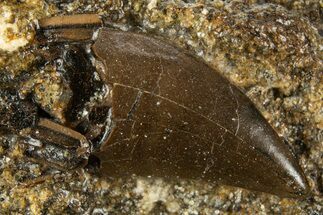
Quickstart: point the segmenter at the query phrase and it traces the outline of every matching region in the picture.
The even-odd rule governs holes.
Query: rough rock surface
[[[309,181],[313,196],[305,200],[282,199],[271,195],[250,192],[245,190],[190,181],[163,181],[159,179],[141,178],[131,178],[127,180],[116,180],[99,178],[82,169],[72,172],[63,172],[51,169],[47,169],[22,155],[23,145],[13,136],[0,138],[0,214],[188,214],[221,214],[229,212],[261,214],[271,213],[302,214],[323,214],[323,186],[322,182],[323,164],[323,102],[322,45],[320,17],[322,13],[322,2],[317,0],[307,1],[300,0],[292,1],[223,1],[217,0],[183,1],[137,0],[121,1],[92,0],[88,1],[50,0],[28,0],[24,1],[5,1],[0,3],[1,23],[0,44],[0,86],[13,84],[15,77],[29,73],[36,56],[30,50],[35,33],[34,28],[37,19],[58,14],[98,13],[105,17],[105,22],[125,30],[134,29],[159,35],[166,38],[198,55],[237,85],[244,89],[278,133],[284,137],[296,153]]]

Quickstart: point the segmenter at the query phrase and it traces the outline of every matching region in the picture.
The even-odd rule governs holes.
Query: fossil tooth
[[[102,144],[100,151],[95,154],[101,160],[102,172],[109,176],[122,176],[135,173],[139,175],[201,179],[209,181],[217,181],[221,183],[288,197],[293,197],[306,194],[308,190],[307,183],[295,157],[247,97],[237,88],[224,78],[201,61],[182,51],[160,40],[145,35],[102,29],[97,40],[92,48],[95,55],[105,66],[105,73],[100,74],[103,80],[111,85],[113,94],[112,119],[114,126],[108,140]]]

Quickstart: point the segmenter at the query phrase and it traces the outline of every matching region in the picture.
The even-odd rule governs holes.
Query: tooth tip
[[[286,174],[290,175],[290,179],[291,183],[288,183],[286,187],[289,192],[286,193],[289,193],[288,197],[297,198],[302,198],[306,197],[310,195],[310,188],[308,184],[308,182],[301,168],[298,164],[296,160],[296,159],[291,162],[290,162],[286,159],[284,167]]]
[[[299,172],[299,177],[294,179],[296,183],[294,188],[296,196],[300,197],[300,198],[309,196],[310,194],[310,189],[307,181],[306,178],[302,172]]]

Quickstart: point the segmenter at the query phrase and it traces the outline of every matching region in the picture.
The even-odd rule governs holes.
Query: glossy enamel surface
[[[92,48],[93,55],[104,65],[104,69],[99,72],[101,79],[110,86],[111,94],[112,125],[110,135],[95,154],[101,161],[101,172],[105,175],[111,177],[121,177],[135,174],[143,176],[154,176],[166,178],[179,178],[200,179],[274,194],[285,197],[294,197],[305,195],[308,191],[307,182],[295,158],[286,145],[278,136],[247,97],[237,88],[202,61],[179,49],[163,41],[147,35],[117,31],[102,27]]]

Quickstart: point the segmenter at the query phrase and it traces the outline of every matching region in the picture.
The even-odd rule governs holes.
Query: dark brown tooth
[[[46,37],[47,38],[51,38],[52,42],[71,42],[88,41],[92,39],[93,35],[93,29],[84,28],[80,28],[68,29],[65,28],[61,29],[49,29],[44,31],[43,33]],[[44,43],[47,41],[40,41]]]
[[[27,152],[29,155],[43,163],[47,160],[47,165],[51,166],[55,168],[68,170],[73,169],[80,167],[85,164],[88,158],[90,150],[89,148],[90,146],[88,142],[84,136],[77,132],[71,129],[46,119],[40,119],[37,125],[30,129],[26,129],[23,134],[26,138],[25,143],[30,146],[27,150]]]
[[[102,173],[108,176],[127,176],[133,174],[145,176],[149,175],[167,178],[180,178],[201,179],[273,194],[286,197],[295,197],[307,193],[308,189],[306,180],[294,156],[251,102],[243,93],[224,78],[201,61],[181,50],[160,40],[146,35],[102,29],[92,49],[96,57],[105,64],[105,73],[100,74],[102,79],[112,86],[112,119],[114,126],[108,140],[102,144],[101,151],[96,152],[96,156],[101,160]]]
[[[85,137],[79,133],[71,129],[51,121],[46,119],[40,119],[38,124],[32,129],[31,133],[31,137],[36,139],[42,141],[50,142],[62,146],[60,147],[71,148],[78,148],[85,144],[89,144],[88,143]]]
[[[72,113],[65,124],[70,126],[85,123],[84,128],[97,128],[95,132],[86,131],[93,144],[91,157],[98,158],[102,175],[110,177],[127,177],[133,174],[166,178],[183,178],[213,182],[274,194],[283,197],[305,197],[309,191],[306,179],[293,154],[248,98],[240,90],[198,58],[168,43],[149,35],[118,31],[101,26],[98,15],[77,15],[73,16],[48,18],[40,21],[41,32],[49,45],[49,56],[61,55],[64,73],[68,78],[73,94],[73,102],[70,109],[66,111]],[[106,119],[95,122],[89,117],[79,118],[80,112],[89,102],[92,109],[109,104],[106,108],[108,114],[102,114]],[[93,92],[96,88],[92,78],[96,68],[99,78],[95,79],[108,89],[109,96],[102,96],[100,102],[91,102]],[[58,131],[78,141],[79,137],[69,133],[70,129],[65,132],[61,125],[57,131],[56,125],[44,126],[54,133]],[[67,148],[75,142],[65,139],[61,142],[58,137],[52,135],[52,142],[59,142]],[[43,153],[51,161],[48,155],[54,150],[50,148]],[[46,135],[35,138],[46,139]]]
[[[59,28],[68,27],[68,28],[80,26],[99,26],[103,23],[102,22],[99,15],[95,14],[78,14],[80,15],[64,16],[60,16],[45,18],[40,20],[39,23],[39,27],[42,29],[55,28]]]

